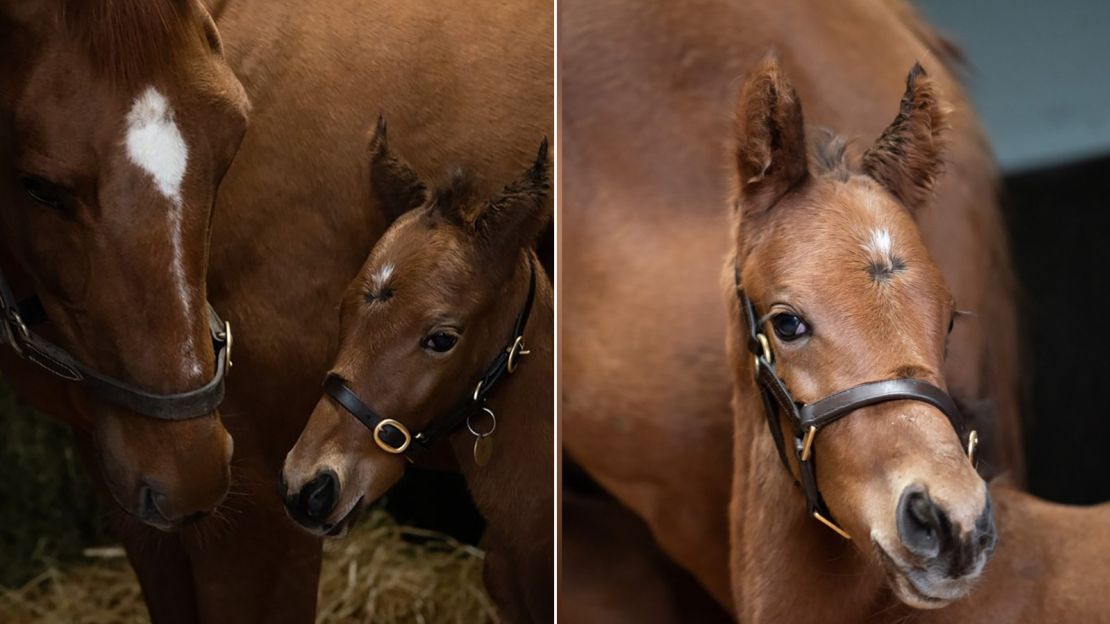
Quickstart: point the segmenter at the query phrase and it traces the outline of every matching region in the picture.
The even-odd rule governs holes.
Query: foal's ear
[[[768,54],[759,64],[745,82],[741,90],[734,119],[740,209],[747,214],[760,213],[770,208],[789,190],[807,176],[807,160],[803,118],[800,102],[792,85],[773,54]]]
[[[550,183],[548,151],[548,141],[546,137],[541,142],[535,161],[523,175],[505,187],[498,197],[481,205],[478,209],[463,218],[471,229],[487,248],[497,251],[508,251],[515,252],[522,248],[533,246],[551,217],[551,202],[547,200]]]
[[[421,206],[427,199],[427,188],[418,175],[404,160],[390,151],[388,144],[386,121],[380,115],[369,145],[370,163],[370,186],[372,195],[379,203],[386,219],[390,223],[406,211]]]
[[[915,210],[928,200],[935,181],[941,172],[943,164],[943,133],[946,128],[945,117],[947,111],[941,102],[934,82],[916,62],[908,76],[898,115],[863,157],[863,169],[871,177],[879,182],[910,210]]]

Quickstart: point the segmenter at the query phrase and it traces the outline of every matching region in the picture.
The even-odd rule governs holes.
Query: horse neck
[[[529,260],[536,268],[536,292],[533,307],[524,334],[526,348],[532,352],[524,357],[518,369],[502,381],[486,400],[497,417],[493,456],[487,466],[477,466],[473,458],[474,437],[464,426],[452,436],[452,446],[460,468],[478,507],[489,523],[491,532],[497,533],[503,527],[539,527],[550,534],[552,508],[553,408],[553,301],[551,284],[537,260],[529,253]],[[516,286],[507,301],[522,301],[527,291],[530,267],[522,262],[513,281]]]
[[[751,364],[747,362],[739,372],[733,402],[735,421],[733,491],[730,510],[731,560],[734,598],[741,622],[852,622],[861,621],[890,605],[891,597],[884,588],[881,569],[869,563],[859,551],[868,544],[854,544],[834,534],[807,514],[804,495],[782,464],[768,429],[759,390],[754,380]]]

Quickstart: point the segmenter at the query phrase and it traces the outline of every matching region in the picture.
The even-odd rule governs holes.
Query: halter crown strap
[[[325,379],[323,389],[328,395],[372,432],[376,444],[383,450],[392,454],[402,454],[411,462],[438,439],[460,428],[471,415],[483,408],[487,397],[506,374],[510,374],[515,370],[516,358],[523,354],[523,336],[534,303],[536,288],[536,271],[534,262],[529,260],[530,278],[526,300],[514,323],[512,334],[506,347],[500,351],[481,377],[477,380],[474,392],[462,400],[453,410],[443,417],[435,420],[422,431],[415,435],[401,422],[380,415],[359,398],[355,392],[348,387],[342,378],[331,372]]]
[[[42,338],[27,326],[35,321],[46,319],[37,297],[22,303],[16,301],[2,271],[0,271],[0,344],[7,344],[22,358],[34,363],[56,377],[83,386],[105,401],[139,414],[163,420],[184,420],[209,414],[219,406],[224,396],[224,382],[231,365],[230,354],[232,337],[229,324],[221,320],[209,303],[207,307],[210,333],[216,358],[216,371],[214,377],[204,386],[184,393],[168,394],[151,393],[131,384],[100,373],[84,365],[62,348]]]

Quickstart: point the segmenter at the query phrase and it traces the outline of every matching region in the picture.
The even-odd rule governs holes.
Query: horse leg
[[[645,523],[632,512],[604,494],[589,494],[565,488],[562,498],[563,511],[562,552],[563,573],[560,582],[560,614],[562,620],[584,624],[606,623],[667,624],[694,622],[713,624],[734,621],[727,613],[691,575],[668,558],[658,547]]]
[[[501,620],[510,624],[528,624],[536,621],[529,614],[524,596],[517,581],[519,570],[515,570],[509,557],[504,551],[504,544],[498,539],[484,539],[482,546],[486,553],[483,568],[483,582],[493,602],[497,605]]]
[[[287,518],[272,483],[264,482],[251,492],[249,502],[237,509],[235,497],[229,501],[219,517],[208,518],[209,526],[199,531],[188,544],[201,622],[252,622],[309,624],[314,621],[321,560],[321,540],[307,534]]]
[[[191,624],[197,621],[195,595],[190,564],[179,533],[164,533],[146,526],[119,510],[114,510],[112,528],[123,544],[129,561],[137,576],[152,624]],[[91,436],[73,428],[75,447],[102,500],[115,506],[96,463]]]

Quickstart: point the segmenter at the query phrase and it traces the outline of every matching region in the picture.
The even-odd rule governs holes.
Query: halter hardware
[[[786,450],[786,436],[780,415],[784,415],[792,428],[793,449],[799,472],[796,483],[800,484],[805,495],[809,515],[845,539],[851,539],[851,535],[835,522],[817,487],[814,447],[816,435],[820,429],[862,407],[897,400],[912,400],[926,403],[943,412],[961,440],[963,427],[956,404],[945,391],[925,381],[909,378],[888,379],[861,383],[807,404],[797,402],[775,369],[774,354],[766,335],[760,331],[754,306],[741,287],[739,267],[735,267],[735,288],[741,315],[748,331],[747,345],[754,358],[754,377],[760,392],[769,429],[784,467],[792,473]],[[967,435],[966,450],[973,467],[979,439],[977,432],[973,430]]]
[[[533,261],[529,261],[530,275],[528,291],[523,307],[515,320],[511,338],[477,382],[472,393],[445,416],[434,421],[423,430],[413,435],[407,427],[399,421],[382,416],[370,407],[336,374],[328,373],[323,384],[324,392],[371,431],[378,447],[390,454],[402,455],[411,463],[438,439],[459,429],[465,425],[478,441],[488,442],[496,427],[496,416],[486,403],[488,395],[506,374],[512,374],[519,366],[521,357],[529,354],[524,345],[523,336],[535,297],[536,283],[536,269]],[[493,420],[493,425],[488,432],[478,433],[471,423],[469,418],[483,413],[488,414]]]
[[[23,301],[16,300],[2,271],[0,272],[0,345],[7,344],[19,358],[33,363],[52,375],[67,382],[80,384],[97,397],[109,403],[147,417],[168,421],[184,420],[204,416],[215,410],[223,400],[226,376],[231,366],[230,353],[232,337],[230,323],[222,320],[208,303],[209,330],[216,359],[216,370],[213,378],[202,387],[187,392],[172,394],[158,394],[149,392],[126,382],[100,373],[82,363],[63,348],[43,338],[30,329],[29,325],[48,320],[37,296]]]
[[[409,430],[401,422],[391,419],[383,419],[373,428],[373,438],[378,447],[384,451],[391,454],[402,454],[408,449],[412,441],[412,436]],[[392,427],[402,435],[403,441],[397,446],[395,446],[383,438],[386,427]]]

